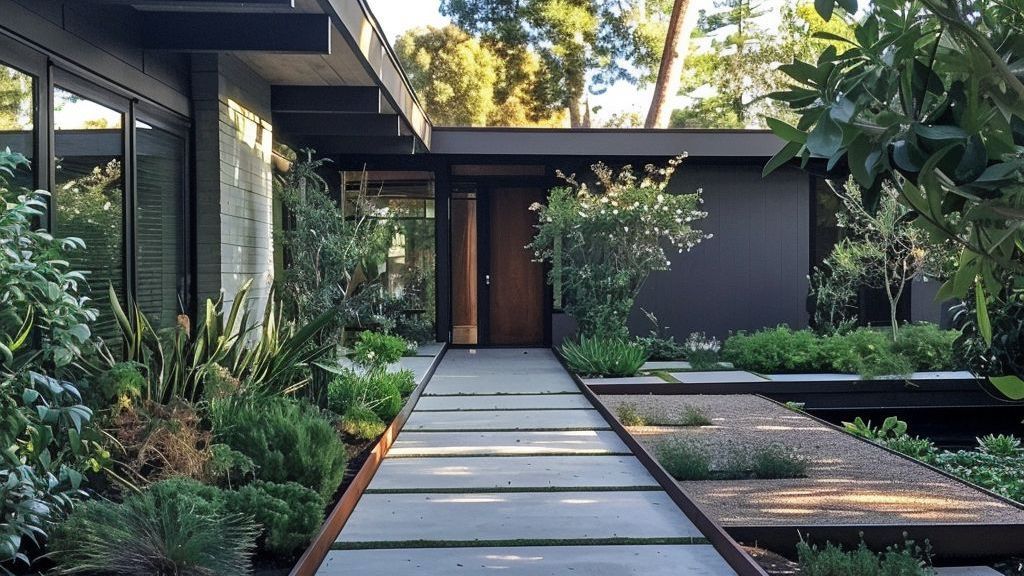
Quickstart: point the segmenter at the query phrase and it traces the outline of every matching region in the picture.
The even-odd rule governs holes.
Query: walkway
[[[499,570],[510,576],[561,575],[616,576],[628,574],[714,576],[734,573],[663,491],[580,392],[549,350],[452,350],[447,353],[390,452],[321,567],[318,575],[480,575]]]

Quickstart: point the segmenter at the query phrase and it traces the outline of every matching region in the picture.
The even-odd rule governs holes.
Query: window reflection
[[[185,228],[184,224],[185,164],[185,143],[181,137],[139,122],[136,125],[136,243],[136,300],[151,322],[157,327],[173,326],[177,316],[185,310]]]
[[[89,294],[101,315],[93,328],[94,333],[108,342],[117,342],[117,329],[108,304],[107,289],[111,285],[123,301],[125,292],[124,243],[123,113],[117,111],[60,88],[54,88],[54,139],[57,170],[54,189],[55,231],[59,236],[73,236],[83,239],[88,248],[72,253],[72,267],[88,272]]]
[[[14,152],[21,153],[31,162],[35,148],[35,105],[34,92],[35,82],[33,77],[18,70],[0,63],[0,150],[9,149]],[[34,188],[33,167],[19,169],[11,181],[12,189]]]

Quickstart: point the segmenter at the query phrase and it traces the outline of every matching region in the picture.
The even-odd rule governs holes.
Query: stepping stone
[[[425,394],[490,394],[580,392],[573,380],[562,368],[549,349],[482,349],[478,350],[449,350],[446,354],[444,360],[425,390]]]
[[[628,385],[659,384],[666,384],[665,380],[657,376],[634,376],[636,377],[614,378],[586,378],[581,380],[588,385]]]
[[[687,372],[673,373],[673,377],[677,380],[682,383],[704,384],[709,383],[735,383],[766,382],[766,379],[746,371],[710,371],[706,372]]]
[[[449,489],[453,491],[477,489],[513,489],[558,487],[571,488],[614,487],[620,488],[655,487],[659,485],[637,459],[630,456],[561,456],[539,457],[410,458],[389,458],[384,461],[369,486],[369,490]]]
[[[416,356],[423,356],[436,357],[443,349],[445,344],[441,342],[435,342],[429,343],[420,344],[417,349]]]
[[[338,544],[353,543],[388,543],[386,547],[402,547],[395,543],[420,541],[504,541],[518,539],[543,540],[628,538],[704,538],[701,534],[664,492],[644,491],[618,492],[501,493],[391,494],[364,494],[337,540]]]
[[[410,356],[401,358],[398,363],[389,366],[388,370],[393,372],[405,369],[410,370],[415,374],[415,380],[417,384],[421,383],[425,378],[430,368],[434,361],[434,357]]]
[[[500,548],[429,548],[419,549],[330,551],[318,572],[321,576],[347,576],[353,574],[379,574],[393,576],[448,576],[455,573],[464,576],[484,576],[498,574],[513,576],[721,576],[736,574],[710,545],[651,545],[645,546],[621,545],[617,546],[559,546]]]
[[[502,410],[547,409],[593,409],[591,403],[581,394],[567,394],[509,395],[441,396],[425,396],[420,398],[415,408],[417,412],[429,410]]]
[[[1002,573],[990,567],[984,566],[968,566],[964,567],[952,567],[934,568],[936,576],[1002,576]]]
[[[641,370],[689,370],[691,367],[690,363],[685,361],[648,361],[642,365]]]
[[[804,382],[836,382],[859,381],[860,375],[847,374],[820,373],[822,374],[781,374],[765,375],[764,377],[769,380],[779,382],[793,382],[797,383]]]
[[[630,454],[629,450],[614,432],[605,430],[587,430],[589,431],[501,432],[447,433],[439,432],[419,432],[403,431],[388,453],[388,457],[480,455],[561,455]]]
[[[608,429],[609,425],[596,410],[522,410],[520,411],[460,411],[438,412],[413,412],[403,429],[412,431],[441,430],[512,430]]]

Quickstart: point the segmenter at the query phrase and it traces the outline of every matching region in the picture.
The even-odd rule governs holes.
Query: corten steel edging
[[[649,452],[632,437],[582,380],[579,376],[569,369],[559,350],[553,348],[556,357],[584,395],[641,463],[657,481],[661,487],[694,525],[703,534],[731,568],[740,576],[768,576],[767,572],[749,555],[741,549],[735,539],[731,536],[684,493],[676,482]]]
[[[440,353],[436,355],[419,386],[412,392],[403,408],[387,428],[372,449],[369,455],[335,506],[325,520],[315,538],[301,556],[288,576],[314,576],[343,528],[395,440],[414,409],[421,395],[448,350],[446,345]]]

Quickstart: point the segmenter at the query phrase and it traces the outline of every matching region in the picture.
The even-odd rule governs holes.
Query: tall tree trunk
[[[668,128],[672,110],[669,105],[669,100],[679,92],[684,64],[689,46],[689,42],[695,23],[695,11],[691,9],[692,0],[675,0],[671,15],[661,62],[652,100],[645,123],[645,128]]]
[[[570,128],[579,128],[583,126],[581,115],[581,101],[579,97],[572,96],[569,100],[569,108]]]

